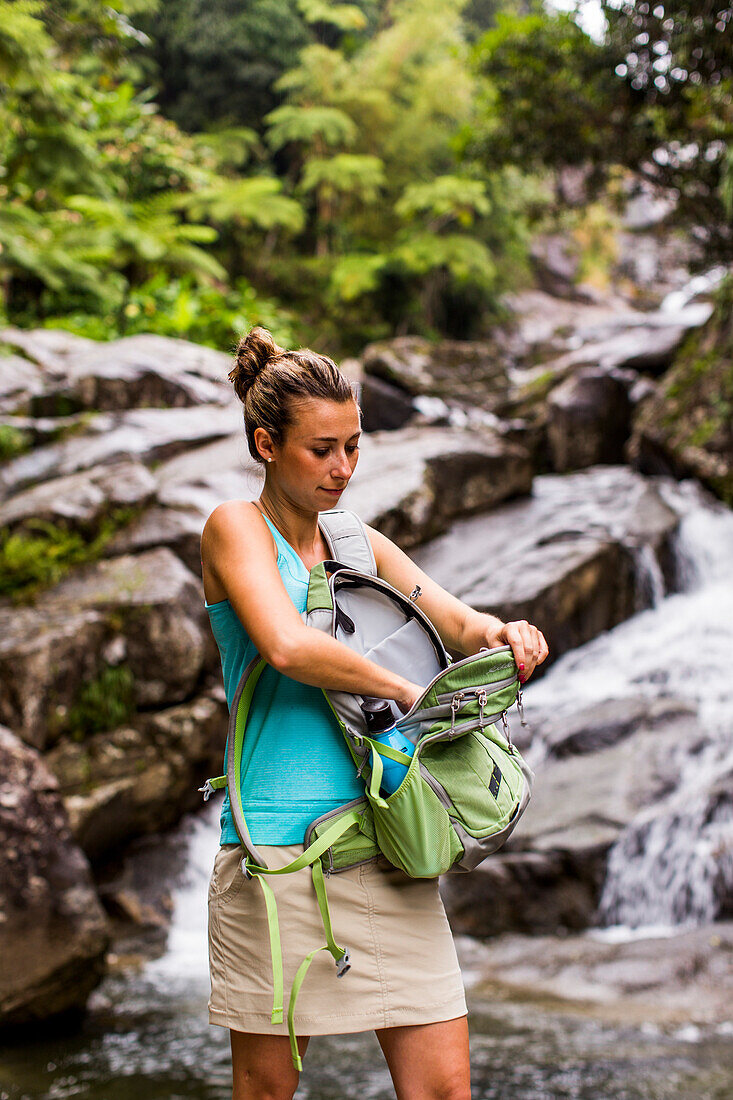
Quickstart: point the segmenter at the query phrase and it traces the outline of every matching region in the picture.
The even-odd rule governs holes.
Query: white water
[[[174,909],[165,954],[147,964],[146,975],[172,991],[180,987],[190,994],[193,990],[208,997],[209,973],[208,965],[207,896],[209,878],[220,839],[219,815],[222,801],[218,798],[211,801],[201,814],[189,815],[178,826],[177,833],[188,852],[184,882],[173,892]]]
[[[691,481],[678,483],[656,478],[667,503],[682,516],[677,546],[684,591],[659,599],[659,578],[650,563],[645,563],[656,597],[655,605],[559,659],[544,678],[524,690],[529,720],[533,708],[562,715],[605,700],[644,695],[651,699],[670,694],[696,706],[703,737],[677,747],[675,772],[679,777],[678,787],[660,803],[639,814],[612,848],[600,904],[601,923],[629,927],[697,925],[716,918],[722,897],[733,896],[733,520],[733,514]],[[536,745],[529,759],[539,764],[545,747]]]

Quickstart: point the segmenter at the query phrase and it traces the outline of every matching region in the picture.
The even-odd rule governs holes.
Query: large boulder
[[[0,331],[0,341],[23,352],[28,360],[28,373],[31,378],[34,368],[42,371],[46,382],[41,393],[34,385],[22,407],[36,415],[54,415],[87,409],[114,410],[151,406],[172,407],[205,404],[225,404],[235,397],[226,376],[231,366],[230,357],[212,349],[174,338],[143,334],[106,342],[91,341],[53,330],[23,331],[11,328]]]
[[[124,666],[130,676],[133,704],[138,707],[172,705],[191,697],[204,670],[215,666],[218,656],[205,611],[200,583],[171,551],[163,547],[140,554],[105,560],[83,567],[43,594],[33,607],[0,606],[0,719],[12,727],[28,743],[43,749],[64,730],[67,713],[78,701],[84,686],[98,677],[105,666]]]
[[[123,460],[139,460],[148,466],[198,445],[229,435],[242,420],[233,405],[200,405],[187,408],[148,408],[127,410],[120,413],[100,413],[88,419],[85,432],[35,449],[6,462],[0,470],[0,500],[39,482]]]
[[[733,505],[733,277],[720,288],[713,316],[701,332],[692,334],[681,349],[672,369],[666,374],[655,396],[642,404],[635,418],[628,454],[629,459],[640,470],[651,473],[669,473],[677,477],[695,476],[729,505]]]
[[[665,503],[654,483],[622,466],[597,466],[572,474],[535,477],[531,495],[496,507],[490,512],[455,522],[445,534],[416,549],[412,558],[435,580],[472,607],[508,620],[525,618],[540,627],[547,639],[551,657],[537,672],[545,670],[553,659],[615,625],[653,601],[655,585],[675,586],[671,538],[678,525],[678,515]],[[647,574],[649,556],[654,563],[655,576]]]
[[[0,946],[0,1026],[22,1025],[81,1008],[104,973],[104,958],[109,940],[107,921],[96,894],[87,860],[72,838],[56,780],[35,751],[26,746],[6,728],[0,727]]]
[[[405,336],[370,344],[363,350],[362,359],[365,376],[377,377],[411,395],[430,395],[471,407],[475,405],[491,410],[496,402],[506,393],[509,384],[507,374],[510,358],[502,339],[480,342],[447,340],[434,343],[419,336]]]
[[[70,820],[72,833],[89,858],[95,861],[110,855],[131,838],[165,829],[176,823],[182,814],[202,805],[198,788],[206,777],[221,770],[226,736],[228,712],[221,684],[187,702],[160,710],[137,713],[129,725],[96,734],[81,741],[63,739],[46,756],[47,765],[57,778]]]
[[[551,391],[548,401],[548,438],[553,468],[559,472],[591,466],[600,463],[619,463],[623,461],[625,444],[630,432],[631,406],[627,385],[620,379],[596,368],[584,368]]]
[[[408,428],[399,431],[376,433],[364,438],[357,472],[341,498],[340,504],[355,511],[366,521],[404,548],[413,547],[445,530],[454,518],[473,514],[494,507],[502,501],[529,493],[532,482],[531,464],[527,452],[492,432],[442,427]]]
[[[15,494],[0,505],[0,527],[12,530],[31,526],[39,520],[77,531],[92,538],[104,517],[116,509],[140,510],[154,499],[157,486],[156,478],[141,462],[121,461],[45,481]]]

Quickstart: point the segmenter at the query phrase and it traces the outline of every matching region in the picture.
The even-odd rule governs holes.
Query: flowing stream
[[[693,480],[678,483],[657,479],[666,501],[682,516],[676,546],[683,590],[662,598],[655,580],[655,605],[559,659],[544,679],[527,686],[528,718],[535,707],[562,716],[589,704],[635,695],[656,698],[667,695],[683,699],[699,711],[697,735],[677,746],[674,770],[679,780],[674,792],[633,821],[612,849],[600,904],[601,922],[607,925],[644,926],[690,926],[715,920],[721,897],[733,895],[733,678],[730,671],[733,641],[733,513],[708,497]],[[543,745],[534,745],[529,760],[541,771]]]
[[[682,516],[677,547],[685,590],[666,596],[655,560],[639,559],[639,567],[654,592],[655,605],[558,660],[544,678],[526,686],[526,713],[552,711],[561,715],[601,700],[635,694],[681,696],[698,706],[704,739],[679,746],[679,787],[647,819],[630,825],[612,852],[601,907],[605,923],[630,929],[707,921],[713,916],[722,875],[730,887],[733,828],[728,800],[721,798],[712,810],[701,794],[710,779],[726,775],[733,764],[733,686],[729,669],[733,647],[733,514],[715,503],[692,482],[664,483],[665,498]],[[174,915],[161,956],[111,973],[93,995],[82,1028],[0,1048],[0,1100],[60,1100],[77,1096],[93,1100],[227,1100],[232,1095],[228,1032],[207,1022],[206,899],[208,876],[218,842],[219,800],[184,820],[175,835],[186,852],[185,871],[174,891]],[[470,940],[457,938],[469,995],[474,1097],[525,1100],[730,1100],[733,1090],[730,1073],[733,1026],[724,1024],[709,1030],[609,1024],[585,1014],[536,1003],[491,1002],[481,992]],[[313,1039],[297,1095],[300,1100],[388,1100],[394,1093],[374,1035],[364,1034]],[[533,763],[541,773],[542,743],[532,746]]]

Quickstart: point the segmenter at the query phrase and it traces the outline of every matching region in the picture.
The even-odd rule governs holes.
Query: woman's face
[[[322,511],[336,506],[357,464],[359,439],[361,434],[359,412],[356,402],[352,400],[343,403],[317,398],[306,398],[296,403],[292,409],[293,421],[286,431],[283,447],[273,448],[274,463],[271,469],[281,491],[306,510]]]

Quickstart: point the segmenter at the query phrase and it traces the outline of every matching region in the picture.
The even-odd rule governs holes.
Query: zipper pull
[[[453,739],[456,715],[460,707],[460,703],[464,696],[464,692],[460,691],[454,694],[451,700],[450,708],[451,714],[451,724],[449,736],[449,739]]]
[[[507,741],[508,747],[511,754],[514,755],[515,751],[511,738],[508,719],[506,711],[502,711],[502,722],[504,735]]]
[[[517,683],[516,698],[516,707],[520,717],[522,718],[522,725],[525,726],[527,725],[524,715],[524,702],[522,696],[522,685]]]
[[[479,705],[479,727],[483,732],[484,724],[484,709],[487,702],[487,694],[484,688],[479,690],[477,697]]]

